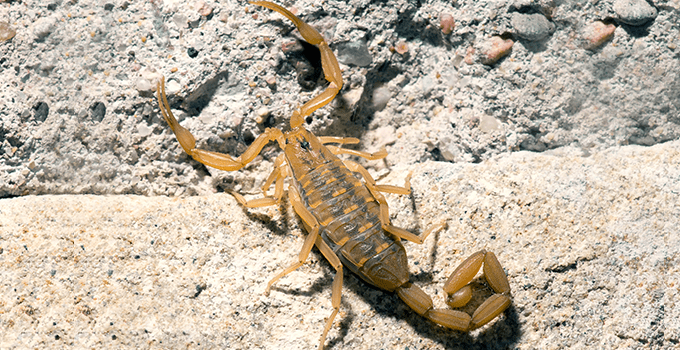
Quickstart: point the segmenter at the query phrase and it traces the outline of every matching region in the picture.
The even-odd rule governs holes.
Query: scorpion
[[[404,187],[378,184],[364,167],[352,160],[341,160],[337,155],[346,154],[373,160],[385,158],[387,154],[385,148],[372,154],[329,144],[357,144],[359,139],[348,137],[316,136],[303,127],[305,118],[334,99],[343,86],[342,73],[336,58],[323,36],[311,26],[280,5],[266,1],[250,1],[254,5],[258,5],[277,12],[292,21],[305,41],[319,48],[324,75],[329,84],[322,92],[295,110],[290,120],[290,131],[284,132],[275,128],[266,128],[239,157],[196,148],[196,140],[190,131],[180,125],[172,113],[165,92],[165,79],[161,78],[157,84],[157,97],[161,113],[185,152],[198,162],[211,167],[227,171],[239,170],[253,160],[269,142],[276,142],[283,151],[274,161],[274,168],[262,187],[263,197],[247,201],[240,193],[230,192],[241,205],[251,208],[280,204],[284,191],[284,179],[289,178],[288,193],[289,200],[308,232],[296,261],[270,280],[265,290],[266,296],[279,279],[294,271],[305,263],[314,245],[336,271],[332,284],[331,302],[333,311],[326,321],[320,340],[319,348],[323,349],[326,337],[340,308],[344,269],[346,267],[369,284],[389,292],[394,292],[414,311],[435,323],[444,327],[465,332],[481,327],[499,315],[511,305],[509,281],[495,254],[484,250],[474,253],[458,266],[445,283],[443,289],[448,296],[446,303],[453,308],[463,307],[472,299],[472,289],[470,285],[482,266],[484,279],[495,293],[478,306],[472,315],[459,310],[434,308],[432,298],[410,281],[407,257],[401,239],[421,244],[431,232],[444,226],[440,224],[423,232],[420,236],[390,224],[388,204],[382,193],[407,195],[411,193],[410,174],[406,178]],[[273,195],[266,194],[273,183],[275,187]]]

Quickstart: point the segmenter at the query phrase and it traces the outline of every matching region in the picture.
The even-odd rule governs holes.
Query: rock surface
[[[466,334],[440,329],[412,312],[394,295],[371,288],[348,272],[345,279],[342,310],[326,342],[330,349],[553,348],[675,348],[679,345],[678,265],[680,112],[679,1],[627,2],[632,14],[647,5],[657,11],[641,26],[625,25],[614,1],[431,1],[297,0],[285,4],[324,35],[335,53],[343,56],[344,87],[337,99],[307,120],[314,134],[360,138],[358,149],[373,152],[386,147],[387,159],[363,163],[380,182],[400,185],[412,169],[413,196],[388,196],[393,222],[415,232],[446,219],[450,228],[432,236],[421,246],[407,244],[413,277],[443,307],[440,289],[449,273],[468,255],[482,248],[496,251],[510,278],[515,305],[491,326]],[[300,270],[283,279],[267,298],[262,294],[267,281],[297,254],[305,234],[287,200],[279,207],[245,210],[225,191],[238,191],[255,199],[280,153],[274,143],[240,172],[221,172],[187,158],[158,112],[154,80],[164,74],[173,113],[196,137],[199,147],[238,156],[267,127],[287,128],[292,110],[326,88],[316,50],[301,42],[291,23],[271,11],[237,1],[0,1],[0,20],[5,34],[0,41],[0,305],[0,348],[213,348],[254,349],[315,348],[329,310],[332,269],[317,252]],[[512,25],[513,15],[539,12],[555,27],[540,41],[518,40]],[[484,41],[493,36],[513,41],[512,50],[486,51],[499,60],[484,66]],[[446,36],[439,27],[442,14],[451,14],[456,24]],[[588,25],[600,21],[607,26],[594,31]]]
[[[680,341],[680,308],[675,304],[680,296],[680,206],[680,140],[650,147],[628,146],[608,150],[585,157],[573,148],[547,154],[520,152],[476,164],[425,163],[413,170],[413,197],[388,195],[394,223],[416,232],[445,219],[449,228],[430,237],[422,246],[406,243],[413,280],[432,296],[438,306],[445,307],[440,286],[465,256],[481,249],[495,251],[507,272],[513,292],[513,306],[493,324],[467,334],[441,329],[408,309],[395,295],[371,288],[350,273],[346,273],[341,311],[326,343],[330,349],[447,349],[453,346],[484,349],[589,348],[628,349],[644,347],[672,350]],[[295,258],[305,236],[289,204],[246,211],[228,194],[178,198],[127,196],[31,196],[0,200],[0,273],[3,277],[0,298],[0,348],[43,348],[74,347],[279,349],[316,347],[325,319],[329,315],[332,269],[316,250],[305,265],[279,282],[269,296],[262,295],[267,281]],[[380,182],[401,184],[409,169],[398,169]]]

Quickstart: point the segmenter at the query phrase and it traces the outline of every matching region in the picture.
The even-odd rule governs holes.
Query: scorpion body
[[[368,187],[354,175],[340,159],[321,144],[311,133],[305,132],[311,146],[317,142],[319,152],[315,154],[300,146],[287,147],[286,152],[287,161],[292,164],[297,163],[302,164],[293,170],[293,177],[304,206],[315,218],[320,225],[319,230],[322,239],[340,259],[342,263],[361,278],[377,287],[391,291],[409,281],[408,267],[405,250],[401,242],[383,230],[380,219],[380,206]],[[298,144],[303,146],[307,140]],[[289,147],[295,150],[289,153]]]
[[[319,48],[325,77],[331,83],[324,91],[293,112],[290,123],[291,130],[285,133],[275,128],[266,128],[241,156],[235,158],[228,155],[195,148],[195,137],[177,122],[170,109],[165,93],[164,78],[157,84],[157,95],[161,112],[184,150],[196,160],[206,165],[228,171],[237,171],[254,159],[268,142],[275,141],[283,151],[274,161],[275,167],[263,186],[264,197],[248,201],[240,194],[231,192],[240,204],[250,208],[279,204],[283,196],[285,178],[291,179],[288,189],[290,202],[309,233],[304,242],[296,261],[270,280],[265,290],[267,295],[276,281],[304,264],[313,246],[317,247],[336,271],[332,288],[332,312],[325,325],[320,342],[321,348],[339,310],[343,283],[343,265],[367,282],[386,291],[394,292],[417,313],[444,327],[464,331],[480,327],[495,318],[510,305],[510,287],[504,271],[493,253],[481,251],[470,256],[451,274],[443,289],[450,296],[446,303],[455,308],[463,306],[471,299],[472,290],[469,284],[483,265],[484,277],[495,293],[479,306],[472,316],[460,311],[449,309],[435,309],[431,298],[418,287],[410,283],[407,259],[402,238],[420,244],[434,230],[445,226],[438,225],[418,236],[390,224],[388,205],[382,193],[410,194],[410,174],[404,187],[376,184],[369,172],[355,161],[338,159],[338,154],[349,154],[373,160],[387,156],[385,149],[371,154],[328,144],[351,144],[360,142],[357,138],[317,137],[303,127],[303,119],[330,102],[342,88],[343,82],[339,64],[324,38],[313,28],[279,5],[265,1],[254,1],[250,3],[277,11],[293,22],[305,40]],[[275,183],[274,195],[267,195],[267,191]]]

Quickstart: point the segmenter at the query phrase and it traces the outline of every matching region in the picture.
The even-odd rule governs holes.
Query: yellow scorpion
[[[447,303],[455,309],[466,305],[472,296],[472,289],[469,285],[483,264],[484,277],[495,293],[480,305],[471,316],[464,312],[450,309],[435,309],[431,298],[421,289],[409,281],[407,257],[401,239],[421,244],[430,233],[443,225],[425,231],[421,237],[390,224],[388,205],[382,193],[411,194],[409,176],[404,187],[377,184],[366,169],[354,161],[338,159],[337,154],[348,154],[372,160],[385,158],[387,154],[384,149],[375,153],[361,152],[327,144],[354,144],[360,141],[355,138],[331,137],[317,137],[303,127],[304,118],[333,100],[343,85],[342,75],[337,59],[320,33],[283,7],[267,1],[253,1],[249,3],[271,9],[291,20],[305,40],[320,50],[324,76],[330,83],[324,91],[293,112],[290,122],[290,131],[268,128],[260,134],[241,156],[234,158],[228,155],[196,148],[195,137],[177,122],[170,109],[165,93],[164,78],[158,83],[157,96],[162,114],[185,152],[202,164],[227,171],[239,170],[254,159],[270,141],[275,141],[284,152],[275,159],[275,167],[263,186],[264,197],[247,201],[239,193],[232,193],[240,204],[250,208],[280,204],[284,191],[284,179],[291,178],[288,188],[289,200],[309,233],[306,238],[296,261],[269,281],[264,293],[268,294],[274,283],[304,264],[315,245],[336,271],[332,286],[332,312],[323,329],[319,347],[323,349],[326,337],[340,308],[344,268],[348,268],[368,283],[387,291],[396,293],[414,311],[439,325],[456,330],[467,331],[480,327],[498,316],[511,304],[509,283],[506,275],[494,253],[482,251],[473,254],[457,267],[445,283],[444,290],[449,296]],[[267,190],[275,183],[274,195],[267,195]]]

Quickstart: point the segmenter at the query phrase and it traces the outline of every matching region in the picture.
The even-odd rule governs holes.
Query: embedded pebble
[[[153,132],[153,129],[148,126],[145,122],[141,122],[143,123],[137,124],[137,130],[138,134],[142,137],[145,137],[149,135]]]
[[[553,32],[556,26],[551,22],[542,14],[530,14],[514,13],[511,19],[511,23],[517,35],[522,38],[531,41],[537,41],[545,38]]]
[[[600,46],[612,37],[615,31],[616,27],[612,24],[606,24],[600,21],[595,21],[584,28],[583,32],[582,37],[584,41],[584,47],[590,50],[594,49]]]
[[[655,19],[657,15],[657,10],[646,1],[644,0],[616,0],[613,5],[613,9],[621,22],[634,26],[641,26]]]
[[[375,130],[374,135],[376,140],[375,142],[376,146],[381,147],[394,144],[397,140],[397,134],[396,129],[392,126],[386,126],[380,127]]]
[[[451,33],[455,27],[455,22],[453,16],[450,14],[443,14],[440,19],[440,28],[443,34],[447,35]]]
[[[481,63],[487,65],[491,65],[497,62],[501,58],[509,54],[511,50],[514,43],[511,39],[504,39],[498,36],[494,36],[487,40],[481,44],[479,49],[481,57],[480,58]]]
[[[139,72],[141,77],[136,81],[136,89],[141,92],[148,92],[155,91],[156,85],[163,77],[160,73],[156,72],[155,69],[151,68],[143,67]]]
[[[498,120],[494,117],[485,113],[484,113],[480,116],[478,128],[483,132],[487,132],[486,133],[498,130],[500,129],[500,124]]]
[[[38,40],[43,39],[49,35],[56,27],[57,22],[56,18],[49,16],[51,17],[43,17],[37,20],[34,24],[33,28],[33,32],[36,36]]]
[[[390,90],[386,87],[382,86],[377,88],[373,92],[373,107],[378,111],[384,109],[388,102],[391,96]]]
[[[213,9],[210,5],[205,3],[205,1],[199,0],[195,5],[196,8],[200,15],[206,17],[212,14]]]
[[[166,94],[169,95],[173,95],[177,93],[181,90],[181,86],[177,81],[173,80],[168,80],[166,84]]]
[[[34,120],[39,123],[40,123],[44,122],[47,118],[49,114],[49,106],[47,103],[43,102],[38,102],[37,104],[33,106],[34,114]]]
[[[89,114],[90,120],[91,120],[98,123],[102,121],[106,115],[106,105],[101,102],[97,102],[90,106],[89,110]]]
[[[475,56],[476,52],[476,49],[472,46],[471,46],[466,49],[466,54],[464,58],[464,62],[469,65],[475,64],[474,63]]]
[[[16,34],[16,30],[15,32],[9,25],[9,23],[5,22],[0,22],[0,42],[12,39]]]
[[[140,78],[136,80],[135,88],[140,92],[151,92],[153,88],[151,82],[146,79],[142,78]]]
[[[256,112],[257,116],[256,116],[255,120],[257,124],[261,124],[265,122],[268,118],[270,114],[270,112],[268,108],[264,107],[260,107]]]
[[[403,55],[407,53],[408,51],[408,44],[403,40],[401,40],[394,46],[394,50],[401,55]]]
[[[179,29],[184,29],[188,27],[188,18],[184,14],[178,13],[172,19],[172,20]]]
[[[367,43],[363,40],[357,40],[359,41],[346,42],[340,43],[336,45],[337,49],[337,58],[339,62],[349,65],[364,66],[370,65],[372,61],[372,57],[368,50]]]
[[[362,88],[356,88],[351,90],[344,93],[342,97],[347,105],[348,106],[352,109],[356,106],[360,99],[363,94],[364,89]]]

